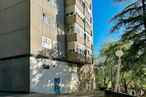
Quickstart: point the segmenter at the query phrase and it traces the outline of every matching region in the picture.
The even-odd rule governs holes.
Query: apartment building
[[[0,0],[0,77],[0,91],[23,92],[30,92],[47,93],[54,94],[65,93],[69,93],[76,92],[80,90],[81,79],[79,73],[82,69],[84,77],[86,71],[90,72],[89,73],[91,82],[90,82],[89,86],[94,86],[93,58],[93,44],[92,19],[92,4],[91,0]]]

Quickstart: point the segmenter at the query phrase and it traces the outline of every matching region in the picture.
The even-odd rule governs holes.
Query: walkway
[[[77,93],[73,94],[59,95],[55,95],[41,94],[34,93],[28,94],[19,94],[5,93],[0,93],[0,97],[104,97],[104,92],[100,91],[91,91],[93,92],[83,93]]]

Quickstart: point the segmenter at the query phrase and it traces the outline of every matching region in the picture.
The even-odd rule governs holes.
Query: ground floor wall
[[[0,62],[0,91],[17,92],[29,92],[29,57],[17,57],[17,58],[1,59]]]
[[[13,58],[5,59],[1,59],[0,62],[0,91],[21,92],[35,92],[39,93],[58,94],[71,93],[81,91],[81,85],[85,90],[85,88],[90,89],[94,85],[91,85],[93,80],[94,79],[90,79],[90,65],[86,65],[79,67],[79,65],[75,64],[71,64],[71,63],[54,60],[48,59],[39,58],[31,57],[20,57],[22,56]]]
[[[74,65],[70,65],[66,62],[56,61],[57,60],[43,59],[37,59],[33,57],[31,57],[30,60],[30,92],[44,93],[55,94],[62,93],[60,94],[68,93],[77,92],[79,88],[78,68],[74,63]]]

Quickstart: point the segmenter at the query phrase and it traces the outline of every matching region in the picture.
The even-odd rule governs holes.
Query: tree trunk
[[[115,82],[112,82],[112,88],[114,91],[115,87]]]
[[[124,83],[124,85],[125,93],[129,92],[128,91],[127,87],[128,89],[128,87],[126,83]]]

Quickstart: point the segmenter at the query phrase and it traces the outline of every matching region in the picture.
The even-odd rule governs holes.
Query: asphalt
[[[84,93],[82,92],[71,94],[58,95],[44,94],[32,93],[26,94],[22,93],[24,94],[20,93],[12,93],[0,92],[0,97],[104,97],[104,92],[102,91],[89,91],[91,92]]]

